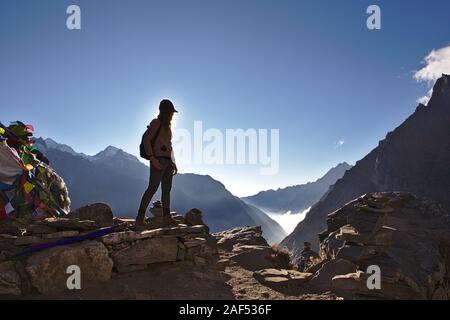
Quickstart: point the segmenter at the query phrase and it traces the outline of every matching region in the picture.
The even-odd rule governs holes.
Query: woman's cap
[[[166,99],[165,99],[161,101],[159,107],[159,111],[162,113],[178,112],[175,108],[173,104],[170,100]]]

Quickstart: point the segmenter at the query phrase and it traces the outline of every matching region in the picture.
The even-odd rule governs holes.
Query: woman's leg
[[[145,213],[152,199],[158,188],[162,178],[164,170],[158,170],[153,167],[151,167],[150,171],[150,175],[149,184],[142,197],[139,208],[138,215],[136,218],[136,222],[141,223],[145,220]]]
[[[172,170],[172,164],[171,160],[167,159],[167,164],[164,171],[162,178],[161,184],[162,194],[162,201],[163,211],[164,215],[170,215],[170,194],[172,186],[172,177],[173,179]]]

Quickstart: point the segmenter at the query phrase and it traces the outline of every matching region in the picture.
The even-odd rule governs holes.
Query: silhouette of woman
[[[144,145],[146,153],[150,160],[150,175],[149,184],[142,197],[138,212],[136,219],[136,225],[141,226],[145,225],[145,213],[150,203],[160,184],[161,184],[163,213],[164,217],[170,217],[170,195],[172,184],[172,177],[177,174],[178,169],[175,163],[173,152],[171,139],[172,139],[171,123],[174,113],[178,112],[170,100],[164,99],[159,103],[159,113],[158,117],[152,120],[144,137]]]

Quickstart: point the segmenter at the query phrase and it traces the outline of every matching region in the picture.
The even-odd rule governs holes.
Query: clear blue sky
[[[273,176],[261,176],[256,166],[181,166],[180,171],[207,174],[222,181],[235,195],[246,195],[265,189],[302,183],[316,179],[337,163],[346,161],[352,164],[376,146],[379,141],[415,110],[417,98],[427,93],[428,85],[415,82],[412,76],[430,50],[450,45],[450,2],[445,0],[425,1],[390,1],[210,0],[170,1],[64,0],[1,0],[0,8],[0,120],[6,123],[13,120],[21,120],[35,125],[38,136],[49,137],[71,146],[77,151],[93,154],[111,144],[136,155],[142,132],[154,114],[159,100],[168,97],[181,107],[176,127],[191,128],[194,120],[202,120],[205,128],[280,128],[280,172]],[[82,31],[69,31],[66,27],[66,7],[71,4],[80,5],[82,12]],[[366,28],[366,8],[371,4],[379,4],[382,15],[382,30],[372,32]],[[336,147],[339,140],[345,141],[342,146]]]

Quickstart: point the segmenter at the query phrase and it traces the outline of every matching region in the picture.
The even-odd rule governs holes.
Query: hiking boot
[[[134,223],[134,227],[135,231],[142,231],[147,230],[148,226],[148,223],[144,220],[136,220],[135,225]]]
[[[135,226],[136,230],[139,229],[145,229],[147,222],[145,220],[145,212],[139,212],[136,218],[134,226]]]
[[[178,224],[178,222],[172,218],[173,217],[169,214],[165,214],[163,217],[163,225],[166,226],[177,226]]]

